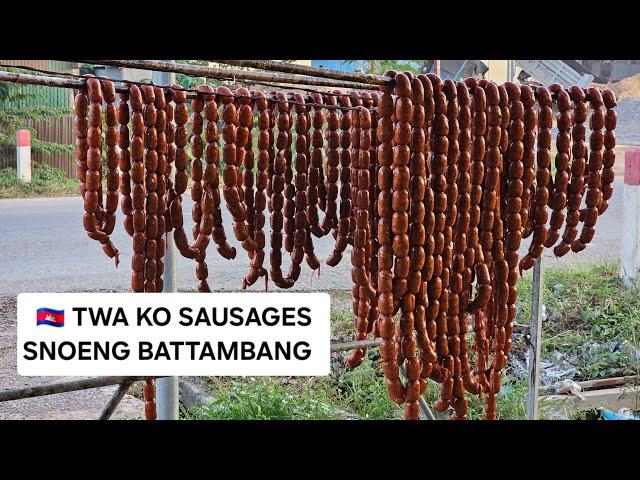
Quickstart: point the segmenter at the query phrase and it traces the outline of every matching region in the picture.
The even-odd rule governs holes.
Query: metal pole
[[[179,377],[175,376],[171,376],[156,380],[156,385],[157,399],[156,403],[157,407],[157,416],[158,420],[177,420],[179,413]],[[176,249],[173,235],[173,231],[166,234],[166,243],[164,260],[163,287],[163,293],[173,293],[177,292],[176,278]],[[175,73],[154,71],[152,75],[153,84],[166,85],[177,82]],[[173,182],[175,179],[175,170],[173,167],[169,177]]]
[[[535,420],[538,414],[539,374],[541,347],[543,296],[543,277],[542,254],[534,264],[533,273],[532,308],[528,352],[528,369],[529,377],[527,401],[527,418],[530,420]]]
[[[157,377],[107,376],[76,380],[16,389],[0,390],[0,402],[17,400],[26,398],[30,398],[68,392],[121,384],[125,382],[132,382],[145,380],[149,378],[159,378]]]

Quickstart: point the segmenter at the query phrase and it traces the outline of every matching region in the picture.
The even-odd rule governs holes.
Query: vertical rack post
[[[158,420],[177,420],[179,415],[179,377],[175,376],[160,378],[156,380],[157,390],[157,416]],[[177,292],[176,272],[176,249],[172,231],[166,234],[166,244],[164,260],[163,289],[163,293],[173,293]],[[175,83],[175,73],[163,72],[152,72],[152,82],[159,85],[166,85],[171,83]],[[170,177],[172,181],[175,179],[175,169],[172,169]]]
[[[542,326],[543,289],[543,254],[538,258],[533,269],[533,282],[531,319],[529,331],[528,362],[528,374],[527,419],[534,420],[537,418],[538,408],[539,369],[540,365],[541,342]]]

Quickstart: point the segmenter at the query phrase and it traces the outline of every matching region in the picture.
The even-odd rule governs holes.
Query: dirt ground
[[[78,391],[7,402],[0,402],[0,420],[24,419],[35,420],[47,419],[52,420],[75,420],[98,419],[102,410],[118,387],[110,386],[101,388]],[[28,387],[78,379],[83,377],[26,377],[17,375],[16,332],[16,298],[0,297],[0,389],[11,389]],[[113,419],[143,419],[143,402],[130,395],[126,395],[112,416]]]
[[[634,75],[623,79],[617,82],[612,83],[606,86],[614,92],[618,101],[622,100],[624,98],[631,98],[640,99],[640,74],[638,75]]]

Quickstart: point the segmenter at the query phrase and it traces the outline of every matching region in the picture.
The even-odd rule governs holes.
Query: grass
[[[625,342],[637,346],[640,327],[640,293],[623,288],[617,277],[617,267],[613,265],[546,270],[544,278],[544,299],[548,318],[543,324],[543,360],[555,362],[559,354],[572,361],[577,371],[577,380],[637,374],[637,368],[624,348],[615,351],[615,346]],[[205,380],[208,392],[214,399],[209,405],[180,412],[183,419],[401,419],[403,410],[388,399],[381,370],[377,366],[379,351],[371,348],[363,364],[351,371],[344,367],[344,354],[336,354],[331,360],[331,375],[324,377],[210,377]],[[522,419],[526,417],[527,381],[517,378],[507,369],[497,404],[497,418],[502,419]],[[353,324],[349,292],[331,292],[333,305],[331,317],[332,341],[342,341],[352,338]],[[529,323],[531,296],[531,279],[528,275],[519,280],[518,323]],[[482,399],[469,395],[469,419],[482,419]],[[431,381],[424,398],[432,405],[438,397],[440,386]],[[513,355],[523,360],[527,348],[521,336],[514,341]],[[586,410],[571,417],[577,419],[592,418],[593,414]]]
[[[402,418],[402,409],[389,399],[381,371],[371,358],[378,355],[374,349],[364,363],[354,370],[347,370],[339,360],[332,361],[332,375],[325,377],[285,377],[260,377],[209,379],[208,386],[214,400],[206,405],[190,409],[182,409],[181,418],[190,420],[251,419],[293,420],[298,419],[357,419],[390,420]],[[507,378],[498,397],[497,416],[504,419],[516,419],[525,417],[526,382]],[[469,395],[469,419],[481,419],[483,414],[482,401]],[[438,397],[439,386],[431,382],[425,395],[427,402],[432,405]]]
[[[17,180],[16,168],[7,168],[0,170],[0,199],[5,198],[53,197],[64,196],[72,196],[78,194],[78,181],[67,177],[64,171],[44,164],[34,164],[32,170],[32,179],[31,183],[27,183]]]
[[[326,419],[333,418],[332,408],[330,404],[309,394],[299,395],[297,391],[290,386],[267,377],[256,377],[243,382],[233,382],[216,391],[215,400],[211,403],[202,407],[182,411],[183,418],[192,419],[250,419],[254,420],[269,419]]]
[[[548,319],[543,324],[542,359],[551,361],[560,356],[578,371],[576,380],[583,380],[637,374],[637,367],[624,344],[639,346],[640,334],[640,291],[624,288],[618,276],[618,266],[609,264],[561,269],[549,269],[544,275],[544,302]],[[531,290],[530,276],[520,281],[519,302],[523,312],[518,319],[521,323],[529,323]]]

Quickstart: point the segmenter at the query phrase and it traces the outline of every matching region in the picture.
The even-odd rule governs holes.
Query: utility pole
[[[160,378],[156,380],[157,400],[157,416],[158,420],[178,420],[179,412],[179,377],[175,376]],[[173,293],[177,292],[176,272],[176,249],[172,231],[166,234],[166,245],[164,258],[163,289],[163,293]],[[153,71],[152,76],[153,84],[164,85],[175,83],[176,79],[175,73],[167,72],[159,72]],[[175,181],[175,169],[172,169],[170,179]]]

